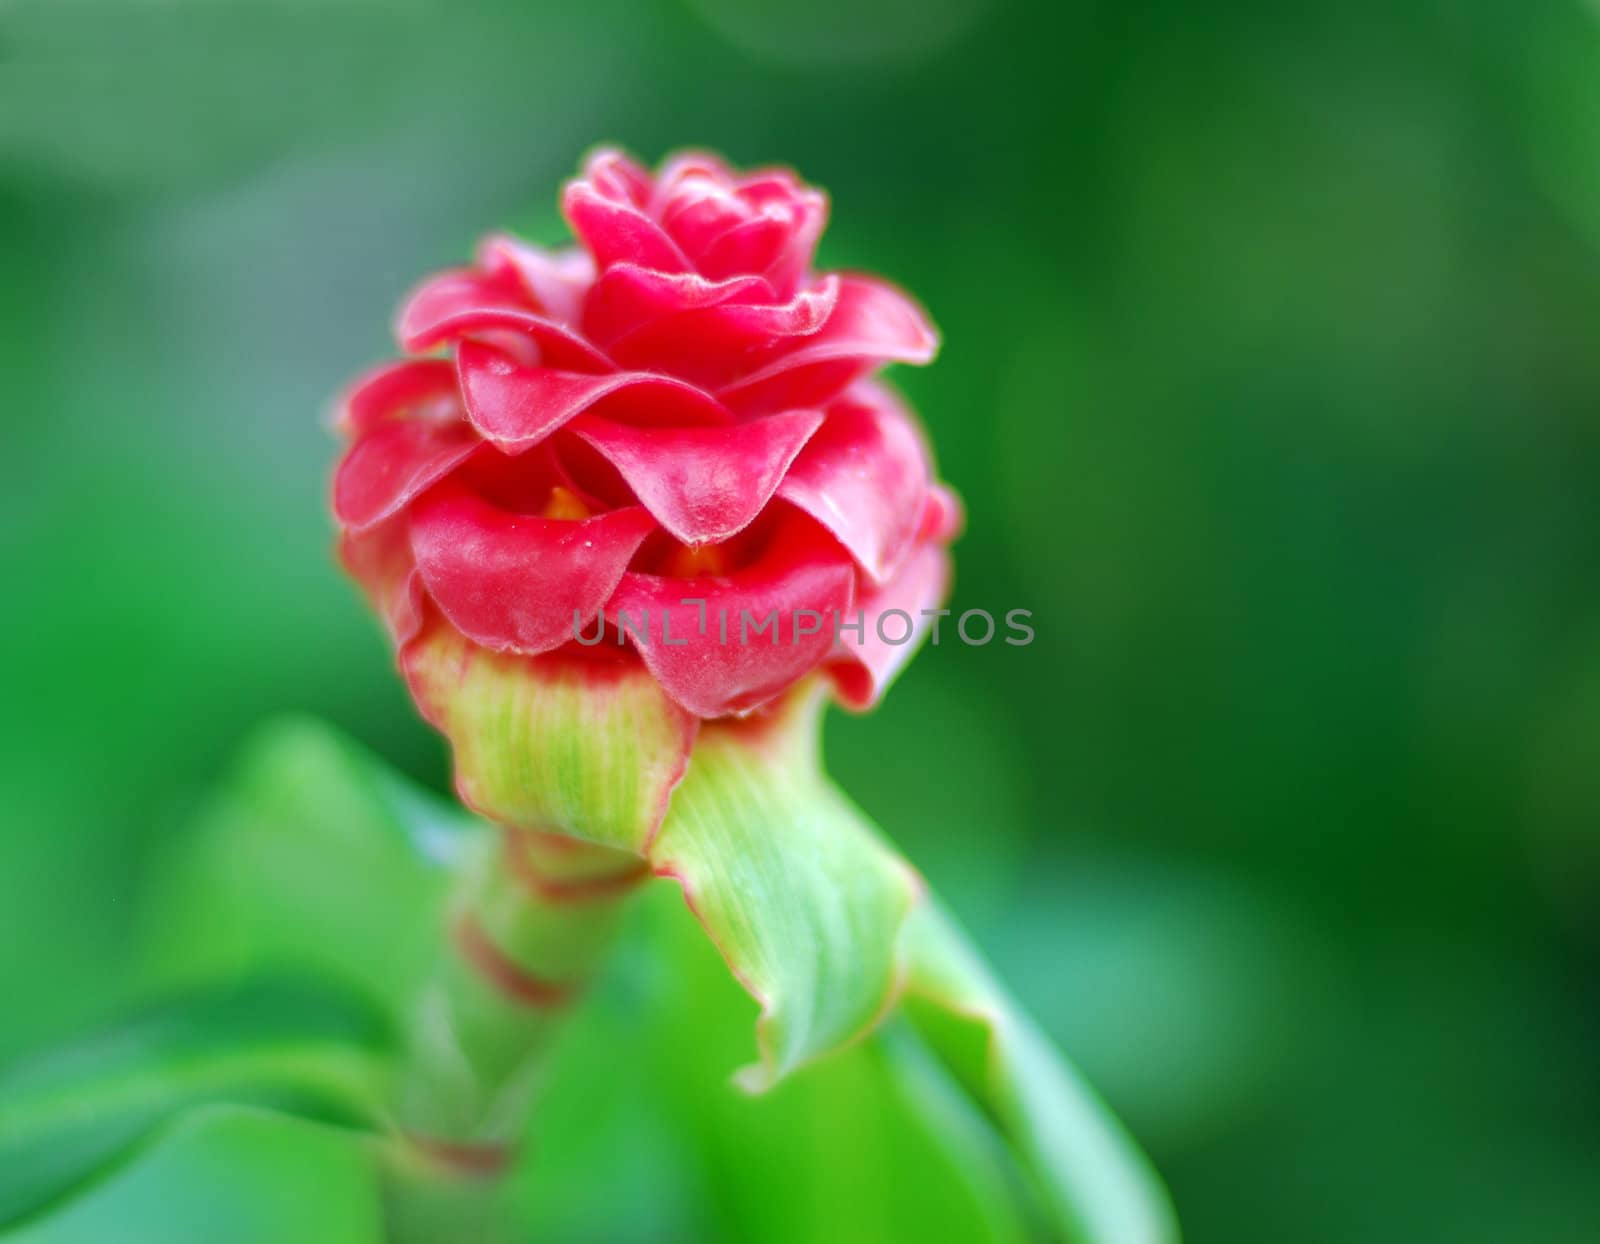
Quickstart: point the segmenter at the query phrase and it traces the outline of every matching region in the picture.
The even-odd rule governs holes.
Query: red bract
[[[915,646],[898,617],[880,629],[879,614],[898,609],[922,628],[944,594],[959,507],[934,478],[917,420],[873,374],[888,362],[927,363],[938,342],[920,307],[893,286],[867,275],[813,272],[811,259],[828,211],[825,196],[780,169],[739,174],[708,154],[677,155],[653,175],[617,152],[595,154],[561,200],[580,247],[552,253],[502,235],[485,241],[473,266],[431,277],[402,306],[395,329],[408,358],[370,372],[345,396],[339,425],[349,441],[333,487],[343,561],[386,620],[402,656],[445,627],[489,653],[642,664],[676,705],[699,718],[751,711],[821,667],[850,706],[870,705]]]

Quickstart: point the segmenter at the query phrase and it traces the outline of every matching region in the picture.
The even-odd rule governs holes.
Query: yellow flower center
[[[556,485],[552,489],[542,511],[542,516],[547,519],[582,520],[591,516],[591,511],[576,494],[564,486]]]
[[[679,578],[691,578],[726,575],[727,571],[725,547],[716,543],[702,546],[681,546],[673,551],[665,571],[669,576]]]

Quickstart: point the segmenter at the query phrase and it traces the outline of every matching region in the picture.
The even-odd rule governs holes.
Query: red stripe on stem
[[[454,938],[457,949],[484,981],[504,998],[519,1005],[542,1010],[558,1009],[571,1002],[577,991],[575,984],[547,981],[528,971],[492,942],[472,913],[464,913],[454,925]]]
[[[492,1178],[504,1172],[511,1164],[513,1157],[512,1147],[504,1143],[488,1141],[452,1141],[408,1132],[405,1139],[429,1160],[456,1173],[473,1178]]]
[[[597,902],[618,897],[628,892],[650,875],[648,865],[641,860],[618,871],[594,876],[556,877],[544,873],[533,860],[529,838],[519,831],[507,829],[505,838],[507,860],[511,873],[523,887],[540,900],[553,904]]]

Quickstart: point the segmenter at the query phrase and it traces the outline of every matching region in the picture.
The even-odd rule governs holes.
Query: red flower
[[[743,712],[772,699],[815,668],[825,668],[846,704],[870,705],[912,649],[896,609],[921,626],[946,589],[946,546],[958,523],[956,502],[934,480],[916,419],[872,374],[887,362],[928,362],[938,342],[922,311],[903,293],[871,276],[811,271],[812,252],[826,220],[826,198],[784,170],[737,174],[710,155],[678,155],[653,176],[616,152],[596,154],[562,197],[580,248],[550,254],[504,235],[486,240],[474,266],[433,276],[402,307],[396,333],[409,358],[372,371],[346,395],[340,422],[350,441],[333,489],[344,563],[373,599],[402,651],[446,626],[484,650],[592,662],[601,651],[647,666],[669,698],[699,718]]]

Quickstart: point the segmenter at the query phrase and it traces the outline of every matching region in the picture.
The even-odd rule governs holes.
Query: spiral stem
[[[464,863],[433,972],[420,992],[409,1023],[396,1089],[395,1113],[398,1126],[420,1157],[460,1178],[491,1178],[509,1166],[526,1122],[551,1047],[573,1002],[579,997],[612,939],[624,899],[649,873],[637,856],[553,834],[506,828]]]

